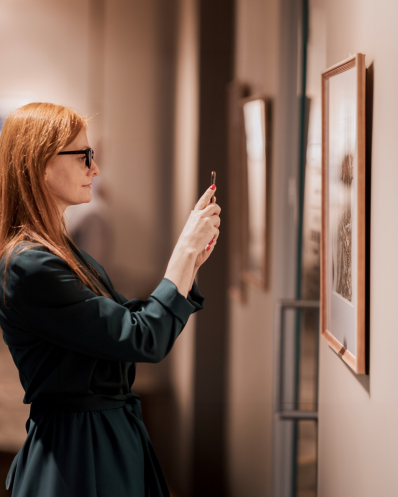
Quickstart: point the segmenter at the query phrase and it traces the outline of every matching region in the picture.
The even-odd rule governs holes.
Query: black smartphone
[[[211,173],[211,184],[216,184],[216,173],[217,172],[213,171]],[[212,204],[213,203],[215,203],[215,196],[214,198],[215,193],[214,191],[212,198],[211,199]]]

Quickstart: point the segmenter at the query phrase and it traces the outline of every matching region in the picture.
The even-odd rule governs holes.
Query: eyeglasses
[[[89,148],[84,150],[70,151],[59,152],[58,155],[80,154],[84,154],[86,157],[85,164],[90,170],[92,160],[94,157],[94,150],[91,148]]]

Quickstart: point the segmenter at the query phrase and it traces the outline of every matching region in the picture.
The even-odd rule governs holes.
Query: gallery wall
[[[11,110],[13,106],[31,101],[48,101],[72,106],[83,113],[89,113],[89,71],[90,1],[62,0],[56,3],[46,0],[31,2],[22,0],[15,2],[5,0],[1,5],[1,42],[4,49],[1,53],[2,75],[0,87],[1,109],[3,116]]]
[[[373,121],[366,124],[373,132],[371,155],[371,219],[370,264],[370,376],[356,376],[322,340],[320,349],[319,464],[319,493],[320,497],[385,496],[398,494],[397,464],[398,458],[398,427],[397,350],[398,346],[397,319],[398,241],[398,197],[395,190],[398,180],[398,141],[396,137],[398,126],[398,101],[396,89],[398,85],[398,69],[394,62],[398,56],[398,33],[396,27],[398,5],[395,0],[317,0],[312,2],[314,7],[321,10],[326,21],[326,65],[330,66],[357,52],[365,53],[370,82],[373,76]],[[368,84],[368,93],[372,91]]]
[[[250,285],[247,289],[247,302],[240,304],[230,299],[229,410],[228,442],[229,466],[229,484],[232,497],[251,495],[255,497],[271,495],[272,420],[272,379],[273,293],[271,287],[265,292]],[[276,55],[278,51],[279,22],[278,1],[253,0],[249,2],[242,0],[237,0],[236,5],[236,43],[235,78],[249,84],[255,93],[264,93],[274,98],[277,96],[278,73]]]
[[[263,94],[272,99],[272,156],[268,179],[271,183],[270,194],[267,203],[270,224],[267,245],[269,253],[267,267],[268,285],[265,291],[248,284],[246,301],[241,304],[230,298],[229,400],[228,452],[229,487],[232,497],[247,495],[255,497],[265,497],[273,495],[275,482],[275,467],[274,446],[275,424],[273,398],[275,357],[274,350],[275,304],[281,298],[295,298],[296,233],[297,209],[294,185],[297,185],[298,152],[297,143],[299,122],[297,104],[297,3],[289,0],[237,0],[236,5],[236,45],[235,78],[249,85],[252,94]],[[289,185],[293,185],[293,193],[289,196]]]
[[[171,252],[171,171],[173,156],[173,121],[174,105],[176,1],[151,0],[143,2],[138,0],[106,0],[104,34],[105,43],[104,84],[104,132],[103,177],[109,186],[109,192],[112,203],[112,221],[115,233],[114,261],[115,273],[123,279],[123,275],[141,282],[149,293],[159,283]]]

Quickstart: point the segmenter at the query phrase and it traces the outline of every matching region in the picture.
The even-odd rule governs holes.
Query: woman
[[[12,487],[12,497],[103,497],[116,496],[120,497],[169,496],[167,486],[142,419],[139,396],[132,392],[136,362],[159,362],[167,355],[191,314],[203,308],[204,300],[194,281],[196,272],[212,252],[219,236],[220,207],[211,201],[214,192],[210,187],[200,199],[191,213],[174,250],[163,279],[147,300],[128,300],[116,291],[103,268],[86,253],[78,249],[67,236],[63,215],[68,206],[91,201],[90,187],[99,171],[86,137],[87,122],[70,108],[46,103],[33,103],[16,110],[6,121],[0,136],[0,257],[1,291],[0,326],[17,368],[25,392],[24,403],[31,403],[30,416],[26,424],[27,439],[12,463],[5,486]]]

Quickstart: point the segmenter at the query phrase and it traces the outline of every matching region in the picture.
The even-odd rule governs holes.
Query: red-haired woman
[[[30,416],[26,424],[27,439],[11,465],[6,484],[14,497],[157,497],[170,495],[142,419],[139,396],[132,392],[136,362],[159,362],[167,355],[191,314],[203,308],[203,299],[194,280],[197,270],[211,254],[219,236],[220,207],[211,201],[214,192],[210,187],[199,200],[190,215],[173,252],[163,279],[147,300],[128,300],[116,291],[103,268],[86,253],[78,249],[67,236],[63,213],[68,206],[91,201],[90,186],[99,172],[86,136],[87,121],[71,109],[48,103],[32,103],[17,110],[6,119],[0,138],[0,261],[1,291],[0,326],[17,368],[25,394],[23,402],[31,404]]]

